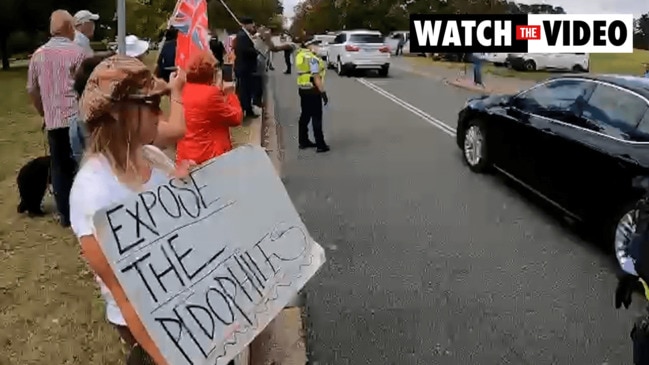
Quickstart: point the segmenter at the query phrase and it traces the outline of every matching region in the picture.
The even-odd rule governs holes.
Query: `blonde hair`
[[[110,164],[113,171],[117,174],[121,181],[133,188],[140,188],[144,182],[141,178],[138,168],[137,163],[140,158],[141,148],[143,144],[139,138],[140,133],[141,121],[139,114],[141,111],[137,108],[138,118],[133,118],[125,104],[115,106],[118,118],[114,118],[112,114],[106,114],[86,124],[89,132],[89,141],[84,154],[84,159],[94,155],[101,155],[105,157]],[[133,123],[133,119],[138,121]]]
[[[65,10],[59,9],[51,13],[50,20],[50,34],[53,36],[67,36],[65,37],[73,36],[75,28],[74,25],[74,18],[69,12]]]

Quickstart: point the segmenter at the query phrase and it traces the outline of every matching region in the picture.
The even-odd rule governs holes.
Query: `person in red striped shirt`
[[[76,168],[76,163],[73,159],[69,135],[70,120],[78,117],[78,104],[73,86],[74,73],[86,56],[85,50],[73,42],[75,36],[74,19],[70,13],[64,10],[57,10],[52,13],[50,20],[50,29],[51,37],[49,41],[35,51],[30,60],[28,72],[27,89],[33,105],[43,119],[48,141],[51,160],[51,173],[52,185],[61,225],[65,227],[70,227],[69,212],[69,195]]]

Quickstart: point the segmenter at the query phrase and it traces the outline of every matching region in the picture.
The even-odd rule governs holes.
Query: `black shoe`
[[[323,145],[325,146],[321,146],[317,147],[316,152],[318,153],[322,153],[330,151],[330,147],[327,145]]]
[[[303,149],[314,148],[316,147],[316,144],[310,141],[307,141],[309,142],[303,144],[299,144],[299,149]]]
[[[156,365],[153,359],[140,345],[135,345],[132,349],[127,359],[127,365]]]
[[[61,227],[65,228],[69,228],[71,225],[70,220],[63,217],[59,215],[58,218],[58,222]]]

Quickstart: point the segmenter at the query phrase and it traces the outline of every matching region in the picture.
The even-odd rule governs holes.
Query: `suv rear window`
[[[384,41],[382,36],[377,34],[352,34],[348,37],[350,42],[359,43],[383,43]]]

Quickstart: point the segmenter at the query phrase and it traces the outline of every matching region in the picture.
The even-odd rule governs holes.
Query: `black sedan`
[[[636,177],[649,176],[649,79],[628,76],[608,75],[564,75],[540,83],[515,95],[499,96],[486,96],[470,99],[460,113],[457,128],[457,143],[469,168],[475,172],[484,172],[494,168],[537,194],[573,218],[588,223],[589,227],[601,227],[614,245],[616,255],[621,264],[624,260],[628,234],[634,226],[634,206],[645,192],[631,183]]]

